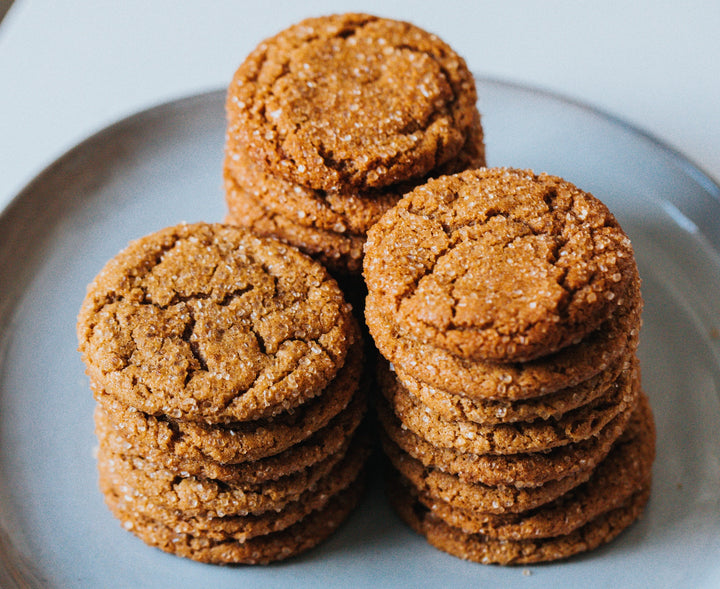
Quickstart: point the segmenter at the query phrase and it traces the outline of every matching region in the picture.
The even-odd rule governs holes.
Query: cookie
[[[224,174],[231,181],[225,195],[231,210],[236,208],[232,201],[238,197],[239,192],[243,193],[272,217],[278,216],[292,223],[324,231],[352,236],[364,236],[373,224],[408,192],[429,178],[425,177],[411,182],[404,182],[369,191],[321,191],[288,181],[272,173],[253,161],[241,147],[229,141],[225,151]],[[429,174],[435,177],[485,165],[483,133],[478,113],[468,139],[458,155],[442,166],[432,169]]]
[[[224,180],[228,214],[224,222],[249,229],[258,236],[275,238],[293,246],[320,262],[332,272],[342,274],[359,274],[362,269],[362,254],[366,236],[330,231],[308,227],[278,214],[274,214],[238,186],[235,180],[226,175]]]
[[[357,330],[350,309],[335,281],[320,264],[277,240],[261,239],[237,227],[196,223],[167,228],[133,242],[106,265],[89,287],[80,311],[77,328],[79,346],[93,387],[111,394],[122,403],[149,414],[214,423],[225,423],[269,416],[287,410],[320,393],[344,363],[348,349],[357,338]]]
[[[304,20],[260,44],[237,69],[227,93],[228,136],[242,146],[252,159],[291,182],[319,190],[371,189],[421,177],[455,156],[466,141],[476,113],[476,94],[474,80],[463,59],[438,38],[410,24],[361,14],[343,14]]]
[[[470,421],[486,425],[519,421],[530,422],[538,419],[543,420],[556,419],[561,415],[588,403],[602,395],[619,376],[621,371],[629,369],[630,363],[634,357],[621,355],[605,370],[589,379],[576,385],[542,396],[512,402],[504,399],[475,399],[462,395],[449,393],[436,388],[415,378],[399,367],[392,367],[408,392],[445,420]]]
[[[621,356],[633,354],[638,342],[642,304],[638,278],[630,286],[630,291],[619,300],[617,312],[597,329],[577,343],[566,347],[556,353],[523,363],[493,363],[468,360],[452,354],[444,349],[417,342],[400,334],[379,310],[372,293],[367,295],[365,311],[366,323],[380,353],[399,370],[438,389],[475,399],[500,399],[514,401],[542,396],[575,386],[601,373]]]
[[[631,242],[604,203],[559,177],[522,170],[497,168],[472,170],[432,180],[410,192],[369,231],[365,251],[364,274],[377,314],[384,314],[401,334],[468,359],[495,362],[525,362],[547,355],[582,340],[620,309],[630,285],[636,280],[637,271]]]
[[[591,550],[611,541],[640,517],[649,498],[651,488],[647,487],[635,493],[625,504],[603,514],[567,535],[514,541],[505,539],[491,539],[479,534],[469,534],[444,522],[431,514],[418,502],[413,503],[409,494],[397,494],[391,497],[391,501],[398,514],[407,524],[424,537],[435,547],[459,558],[485,564],[518,565],[560,560]]]
[[[392,465],[413,486],[420,492],[442,500],[457,508],[475,510],[495,514],[518,513],[539,507],[554,500],[588,480],[593,472],[588,469],[573,473],[563,478],[549,481],[543,485],[532,487],[516,487],[512,485],[499,485],[495,486],[467,482],[454,475],[433,467],[426,467],[401,449],[386,437],[383,441],[383,448]]]
[[[299,555],[320,543],[337,530],[359,502],[362,492],[362,484],[358,482],[333,497],[319,510],[313,512],[286,529],[254,537],[244,541],[230,537],[221,539],[209,538],[202,533],[196,534],[176,530],[172,527],[126,508],[118,503],[110,503],[110,507],[116,517],[122,522],[123,528],[131,532],[148,544],[169,553],[201,562],[217,564],[266,564]]]
[[[114,511],[131,512],[172,528],[175,532],[199,536],[212,540],[233,540],[243,542],[254,537],[279,531],[288,527],[299,521],[312,512],[322,509],[333,496],[350,487],[359,477],[363,467],[363,462],[358,460],[344,462],[329,474],[318,481],[317,485],[302,493],[297,500],[289,502],[280,510],[270,510],[257,514],[217,517],[198,515],[191,516],[179,511],[168,509],[157,504],[142,494],[129,493],[126,487],[116,485],[109,477],[100,476],[99,484],[106,501]]]
[[[351,444],[347,453],[339,452],[299,472],[259,484],[237,484],[231,485],[215,480],[182,475],[175,471],[164,469],[131,452],[125,447],[110,446],[111,438],[100,438],[98,454],[98,467],[100,474],[114,486],[130,497],[143,496],[157,505],[172,510],[180,511],[187,517],[199,516],[214,517],[237,515],[257,514],[270,510],[278,510],[298,498],[345,461],[364,461],[367,452],[363,443]]]
[[[349,352],[345,364],[321,394],[292,411],[279,414],[272,418],[218,425],[210,425],[199,422],[173,420],[163,416],[155,417],[120,404],[102,391],[96,391],[95,396],[116,430],[131,442],[141,456],[165,455],[165,460],[179,459],[200,464],[215,462],[226,464],[246,463],[278,454],[305,440],[315,432],[326,425],[350,403],[359,386],[360,373],[363,367],[363,355],[360,342],[355,342]]]
[[[123,430],[116,427],[100,407],[96,408],[95,417],[96,427],[99,437],[117,436],[130,452],[142,456],[150,462],[164,469],[177,472],[182,476],[190,476],[213,479],[228,484],[255,484],[277,479],[303,470],[346,448],[349,440],[360,424],[366,409],[366,395],[358,393],[354,397],[349,406],[331,420],[328,425],[314,433],[307,439],[292,445],[282,452],[264,458],[233,464],[223,463],[203,458],[191,458],[176,445],[169,451],[165,448],[138,444],[133,436],[123,435]]]
[[[481,534],[488,538],[511,540],[523,540],[567,535],[594,519],[611,510],[621,506],[634,494],[651,485],[651,469],[655,454],[655,429],[649,404],[644,393],[627,431],[613,448],[607,458],[596,468],[588,481],[550,504],[542,506],[535,510],[510,516],[485,514],[476,510],[459,509],[441,500],[422,494],[418,498],[434,516],[469,534]]]
[[[437,469],[453,475],[468,483],[481,483],[488,486],[509,485],[520,487],[536,486],[595,468],[605,457],[614,443],[623,432],[630,418],[630,411],[622,412],[612,420],[596,435],[581,441],[556,448],[550,451],[504,455],[490,454],[475,454],[434,446],[401,424],[384,399],[380,398],[376,405],[383,433],[404,451],[427,467]]]
[[[388,370],[380,370],[378,377],[382,393],[388,400],[395,413],[404,426],[435,446],[472,454],[510,454],[545,451],[561,446],[579,442],[597,434],[619,414],[632,411],[639,391],[639,376],[634,368],[621,373],[617,381],[610,386],[604,395],[588,404],[572,410],[555,419],[524,422],[501,423],[487,426],[468,421],[446,420],[408,393],[393,373]]]

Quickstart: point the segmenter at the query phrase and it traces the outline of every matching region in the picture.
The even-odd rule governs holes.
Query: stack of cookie
[[[78,339],[95,397],[100,485],[108,505],[124,526],[148,543],[169,552],[200,561],[219,563],[265,563],[298,554],[321,541],[336,529],[358,501],[368,443],[359,426],[366,408],[366,387],[362,386],[363,356],[357,325],[336,283],[320,264],[277,240],[258,238],[235,226],[183,223],[137,240],[109,262],[89,287],[78,318]]]
[[[387,363],[379,367],[382,396],[378,403],[386,452],[394,468],[391,498],[400,515],[436,547],[463,558],[486,563],[528,563],[563,558],[610,541],[640,515],[649,495],[655,436],[652,413],[642,389],[636,352],[642,304],[637,270],[630,242],[603,203],[560,178],[513,169],[483,169],[432,180],[407,195],[369,231],[363,270],[369,291],[365,311],[368,328]]]
[[[345,14],[305,20],[260,44],[238,69],[228,89],[227,108],[228,121],[224,175],[229,222],[251,228],[257,234],[274,236],[321,260],[334,274],[359,275],[362,269],[362,252],[368,228],[406,193],[429,177],[480,166],[485,163],[482,131],[474,81],[463,60],[442,40],[410,24],[361,14]]]

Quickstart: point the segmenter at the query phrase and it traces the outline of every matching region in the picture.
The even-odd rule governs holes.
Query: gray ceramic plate
[[[4,587],[323,587],[516,586],[525,587],[720,587],[720,189],[683,157],[623,123],[588,108],[545,93],[482,79],[479,91],[490,164],[532,168],[564,176],[607,202],[634,241],[646,300],[641,348],[644,384],[656,413],[659,441],[653,496],[643,519],[607,547],[560,564],[517,568],[498,568],[467,563],[433,549],[401,523],[386,506],[377,480],[366,501],[334,538],[301,558],[263,568],[219,568],[182,560],[150,548],[122,529],[104,507],[96,486],[91,396],[76,347],[74,321],[86,286],[103,264],[131,239],[184,220],[221,220],[224,212],[220,173],[224,127],[223,92],[201,95],[151,109],[111,126],[73,149],[31,183],[0,216],[0,584]]]

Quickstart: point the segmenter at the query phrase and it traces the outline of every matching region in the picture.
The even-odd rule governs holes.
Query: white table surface
[[[413,22],[440,35],[462,54],[475,73],[545,88],[591,104],[637,126],[683,153],[716,179],[720,178],[720,4],[717,0],[543,1],[463,2],[456,0],[437,2],[378,0],[362,2],[318,0],[295,1],[189,0],[16,0],[0,25],[0,209],[41,170],[77,142],[114,121],[136,111],[181,96],[226,86],[235,68],[258,42],[306,16],[353,10],[371,12]]]

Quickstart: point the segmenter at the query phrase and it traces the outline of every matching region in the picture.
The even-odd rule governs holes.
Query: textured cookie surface
[[[369,191],[348,190],[340,192],[315,190],[275,175],[252,160],[240,146],[229,142],[226,148],[224,170],[226,178],[232,179],[233,183],[226,183],[226,199],[230,208],[235,208],[233,200],[244,194],[266,210],[269,215],[281,217],[299,225],[333,233],[364,236],[370,227],[405,194],[429,178],[424,177],[414,181],[405,182]],[[430,171],[429,175],[435,177],[485,165],[483,134],[478,114],[470,136],[458,155],[443,165]]]
[[[409,193],[369,231],[365,252],[364,273],[373,302],[403,334],[467,358],[503,362],[526,361],[552,353],[587,336],[613,314],[637,272],[630,241],[606,206],[594,197],[558,177],[511,169],[478,169],[432,180]]]
[[[222,538],[209,537],[204,533],[176,529],[164,522],[136,512],[124,504],[110,499],[108,505],[125,529],[132,532],[147,544],[172,554],[202,562],[218,564],[266,564],[295,556],[313,547],[331,535],[349,515],[360,499],[363,485],[356,483],[333,497],[320,509],[312,512],[288,528],[244,540],[228,535]]]
[[[543,451],[584,440],[595,435],[620,413],[630,413],[634,407],[639,389],[638,375],[634,369],[622,373],[616,382],[609,388],[604,395],[588,404],[568,412],[555,419],[483,425],[468,421],[446,420],[409,394],[393,373],[380,371],[379,378],[382,393],[387,398],[400,421],[408,428],[435,446],[477,454],[511,454]]]
[[[421,343],[401,335],[375,303],[373,293],[368,294],[365,310],[366,323],[380,353],[400,370],[438,389],[472,398],[512,400],[527,399],[549,394],[576,385],[604,371],[621,356],[634,353],[639,336],[642,301],[640,297],[639,281],[637,274],[627,293],[618,300],[619,309],[597,329],[576,344],[568,346],[553,354],[523,363],[495,363],[469,360],[453,354],[442,348]]]
[[[476,510],[458,509],[445,502],[425,495],[418,498],[437,517],[467,533],[480,534],[492,538],[518,540],[566,535],[604,513],[621,506],[636,493],[650,486],[652,464],[655,453],[655,431],[653,419],[647,398],[643,395],[627,431],[613,448],[607,458],[595,469],[591,478],[585,483],[552,503],[525,513],[509,515],[498,515],[484,514]]]
[[[139,421],[129,429],[125,420],[119,426],[111,419],[116,416],[99,407],[95,413],[96,429],[100,438],[109,435],[118,435],[133,453],[142,456],[152,463],[164,469],[177,472],[182,475],[213,479],[230,484],[253,484],[281,478],[303,470],[342,450],[360,424],[365,411],[366,403],[365,395],[358,393],[347,408],[336,416],[324,427],[305,439],[307,433],[299,423],[295,437],[304,438],[285,449],[270,456],[237,463],[218,462],[197,451],[197,447],[173,442],[178,433],[169,428],[157,428],[155,434],[139,442],[132,432],[144,432],[141,428],[155,429],[151,419]]]
[[[623,412],[611,421],[594,436],[576,443],[561,446],[549,451],[503,455],[493,454],[476,454],[435,446],[402,425],[385,401],[379,400],[377,404],[379,417],[385,434],[404,451],[427,467],[437,469],[456,476],[465,482],[478,483],[491,486],[508,485],[523,487],[539,486],[548,482],[593,469],[608,453],[612,445],[624,431],[630,417],[630,411]]]
[[[649,498],[650,488],[646,487],[636,493],[624,504],[603,514],[567,535],[513,541],[505,539],[500,540],[489,538],[481,534],[469,534],[458,528],[449,525],[439,518],[432,516],[423,505],[413,504],[410,494],[397,494],[390,499],[400,517],[434,546],[459,558],[485,564],[493,563],[507,565],[537,563],[564,559],[580,553],[592,550],[614,539],[640,516]]]
[[[362,367],[362,355],[359,343],[355,343],[349,353],[345,364],[322,393],[291,411],[281,413],[273,417],[249,421],[210,425],[200,422],[173,420],[164,416],[156,417],[120,404],[112,396],[97,390],[95,396],[115,429],[134,445],[140,455],[148,457],[162,455],[168,460],[172,457],[198,463],[216,462],[224,464],[247,463],[278,454],[303,441],[325,425],[346,407],[355,394],[358,398],[355,404],[362,404],[363,391],[358,391],[358,381]]]
[[[487,513],[500,514],[518,513],[539,507],[554,500],[588,480],[592,473],[591,469],[573,473],[563,478],[549,481],[542,485],[533,487],[516,487],[512,485],[490,485],[468,482],[454,475],[436,468],[427,467],[399,448],[396,444],[384,438],[383,447],[394,468],[417,489],[428,496],[442,500],[457,508],[476,510]]]
[[[128,447],[114,445],[115,439],[111,436],[100,440],[98,455],[98,468],[101,476],[117,489],[122,489],[124,495],[145,497],[150,502],[170,510],[180,511],[186,516],[220,517],[258,514],[271,510],[280,510],[313,488],[325,477],[332,476],[333,471],[344,470],[347,463],[363,464],[367,455],[367,444],[363,438],[356,436],[346,453],[339,452],[301,471],[278,479],[257,484],[228,484],[215,480],[183,475],[175,471],[164,469],[131,452]]]
[[[385,186],[423,175],[456,155],[465,142],[474,119],[476,95],[474,81],[463,60],[438,38],[407,23],[358,14],[348,14],[308,19],[259,44],[238,69],[227,92],[228,134],[244,147],[253,159],[291,181],[316,189],[337,190],[349,187],[369,188]]]
[[[609,367],[593,377],[576,385],[542,396],[512,402],[504,399],[477,399],[440,390],[411,376],[399,366],[393,367],[399,379],[410,393],[435,413],[447,420],[466,420],[487,425],[523,421],[528,422],[538,419],[546,420],[558,417],[566,412],[586,404],[601,396],[618,377],[623,370],[628,370],[634,357],[622,354]]]
[[[287,410],[320,393],[344,363],[347,350],[357,336],[357,326],[338,286],[323,267],[292,248],[274,240],[258,238],[237,227],[199,223],[168,228],[133,242],[107,264],[89,287],[78,318],[78,341],[91,383],[128,405],[150,414],[218,423],[258,418]]]
[[[255,199],[250,193],[239,186],[235,180],[226,174],[224,180],[228,214],[225,221],[248,229],[260,236],[276,238],[299,249],[303,252],[324,264],[329,270],[344,275],[357,275],[361,273],[362,265],[363,246],[365,242],[365,235],[332,231],[301,224],[292,219],[274,212]]]
[[[329,475],[320,479],[316,485],[301,494],[297,500],[289,502],[279,510],[272,509],[256,514],[216,516],[208,516],[200,514],[189,514],[162,506],[148,496],[141,493],[101,471],[99,485],[107,503],[123,511],[137,514],[156,521],[170,527],[175,531],[203,537],[210,540],[233,540],[244,541],[253,537],[278,531],[286,528],[300,520],[311,512],[321,509],[327,504],[331,497],[350,487],[361,475],[363,465],[362,461],[345,461],[339,468],[333,469]]]

